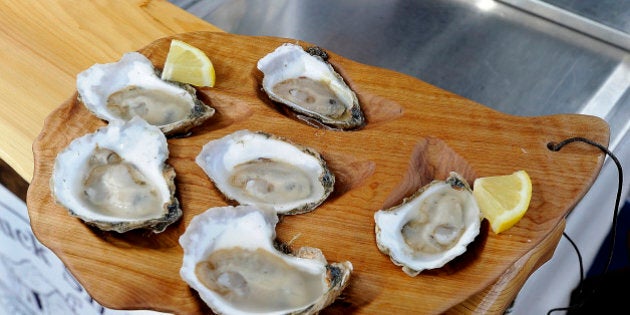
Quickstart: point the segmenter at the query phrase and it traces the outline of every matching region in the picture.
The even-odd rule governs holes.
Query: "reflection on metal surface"
[[[171,0],[192,13],[231,33],[287,37],[314,43],[356,61],[390,69],[410,75],[500,111],[514,115],[531,116],[565,113],[579,113],[588,105],[588,113],[605,119],[611,124],[612,135],[621,135],[622,126],[605,116],[610,110],[600,110],[592,100],[602,100],[597,94],[607,93],[611,74],[614,78],[628,55],[627,51],[500,2],[491,0],[461,0],[389,1],[367,0],[270,1],[224,0],[207,1],[191,0]],[[620,113],[630,120],[630,103],[606,104],[621,109]],[[629,83],[615,89],[628,89]]]
[[[630,55],[624,58],[616,67],[591,98],[580,111],[581,114],[593,115],[606,118],[610,124],[617,126],[611,132],[611,140],[609,146],[611,148],[615,148],[627,132],[630,127],[630,119],[628,106],[622,104],[629,104],[627,98],[630,93]],[[619,122],[613,121],[620,118],[623,119]],[[625,108],[625,112],[623,112],[622,108]]]
[[[495,8],[496,6],[496,2],[493,0],[478,0],[475,4],[479,10],[485,11],[489,11]]]
[[[500,1],[540,16],[571,28],[625,49],[630,51],[630,34],[615,28],[554,5],[547,3],[557,1],[523,0],[498,0]],[[625,1],[618,1],[622,3]]]
[[[626,33],[630,35],[630,1],[624,0],[541,0],[545,2],[597,22]]]

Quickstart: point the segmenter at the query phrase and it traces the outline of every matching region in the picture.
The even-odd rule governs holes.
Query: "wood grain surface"
[[[75,91],[75,74],[96,62],[110,62],[125,52],[139,49],[155,39],[179,33],[195,31],[221,31],[220,29],[164,0],[70,1],[64,0],[31,1],[5,0],[0,4],[0,87],[2,94],[0,101],[0,157],[23,178],[30,182],[33,176],[33,156],[31,147],[44,125],[45,118]]]
[[[403,74],[354,62],[331,52],[330,61],[358,94],[368,121],[363,129],[344,132],[314,128],[286,114],[260,90],[261,73],[255,68],[257,60],[284,42],[297,42],[291,39],[245,36],[219,33],[197,32],[175,35],[180,39],[204,50],[215,64],[217,81],[215,88],[199,88],[199,96],[217,109],[217,114],[187,137],[169,139],[170,162],[176,170],[177,195],[184,211],[184,217],[161,234],[138,231],[120,234],[96,230],[69,216],[65,209],[55,204],[48,186],[55,157],[71,140],[106,125],[91,114],[72,96],[47,118],[43,129],[33,147],[35,163],[34,176],[26,199],[34,233],[43,243],[55,252],[95,299],[107,307],[129,309],[149,309],[185,314],[209,313],[208,309],[179,276],[182,252],[177,241],[193,216],[215,206],[228,204],[194,161],[203,144],[240,129],[261,130],[313,148],[322,154],[337,177],[335,190],[329,199],[312,213],[282,218],[277,229],[279,240],[292,241],[291,247],[310,246],[320,248],[329,261],[351,261],[356,269],[341,299],[323,312],[327,314],[393,314],[459,312],[472,302],[476,312],[494,312],[478,298],[501,294],[492,290],[504,290],[500,279],[513,279],[525,263],[531,263],[525,278],[550,251],[537,252],[537,247],[554,248],[564,223],[564,218],[591,186],[605,159],[600,150],[581,144],[570,145],[559,152],[548,151],[547,143],[575,136],[584,136],[604,144],[608,143],[609,132],[607,124],[599,118],[573,114],[536,117],[517,117],[501,113]],[[533,194],[529,210],[517,225],[500,235],[494,234],[484,220],[480,234],[464,254],[442,268],[424,272],[416,277],[407,276],[376,248],[373,215],[376,210],[393,205],[431,179],[443,179],[448,171],[460,171],[472,183],[476,177],[509,174],[521,168],[529,172],[533,185]],[[162,68],[171,37],[160,39],[139,50]]]

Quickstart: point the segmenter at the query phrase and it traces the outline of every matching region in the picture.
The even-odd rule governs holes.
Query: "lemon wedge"
[[[169,49],[161,76],[162,80],[168,80],[191,84],[197,86],[202,86],[213,87],[215,83],[215,70],[212,63],[206,54],[198,48],[179,40],[172,40]]]
[[[473,194],[478,204],[483,216],[488,220],[493,231],[498,234],[510,228],[518,222],[525,214],[529,206],[532,194],[532,184],[528,172],[521,170],[509,175],[482,177],[475,180],[473,190]]]

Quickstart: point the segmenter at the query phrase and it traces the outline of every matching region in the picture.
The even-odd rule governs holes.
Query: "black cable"
[[[610,237],[611,239],[608,259],[603,272],[604,276],[607,273],[612,262],[614,251],[616,237],[617,223],[620,202],[623,185],[623,173],[621,164],[615,155],[605,147],[602,145],[589,139],[581,137],[572,137],[557,143],[549,142],[547,145],[548,149],[552,151],[558,151],[568,144],[575,142],[583,142],[598,148],[610,157],[614,162],[617,168],[619,178],[612,224]],[[563,234],[570,242],[576,251],[577,252],[580,265],[580,274],[579,293],[582,294],[582,290],[584,277],[582,258],[578,248],[572,240],[564,232]],[[548,311],[548,315],[555,311],[569,310],[581,307],[583,303],[581,303],[561,308],[555,308]]]
[[[563,236],[568,240],[574,249],[577,255],[579,264],[580,272],[580,280],[578,286],[578,295],[582,295],[583,290],[584,274],[584,270],[583,259],[579,250],[579,249],[573,240],[563,231]],[[571,305],[567,307],[555,308],[549,310],[547,314],[548,315],[556,311],[565,311],[573,309],[580,308],[584,303],[578,303],[580,304]]]
[[[580,270],[580,280],[578,288],[578,294],[580,294],[581,295],[583,290],[584,272],[583,259],[579,250],[579,249],[573,240],[564,232],[563,231],[563,236],[568,240],[576,252],[578,258]]]
[[[548,144],[548,148],[553,151],[559,151],[563,147],[568,144],[573,142],[580,141],[594,146],[598,148],[609,156],[614,162],[618,170],[619,177],[618,182],[618,187],[616,197],[613,220],[612,224],[611,233],[611,243],[608,261],[606,265],[603,273],[606,274],[607,273],[613,258],[613,249],[615,244],[616,234],[616,230],[619,208],[621,197],[623,185],[623,173],[621,164],[615,155],[605,147],[600,144],[588,139],[581,137],[573,137],[565,140],[557,144],[551,142]]]

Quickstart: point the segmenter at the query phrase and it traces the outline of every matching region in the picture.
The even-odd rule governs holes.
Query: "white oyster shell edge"
[[[50,186],[56,202],[69,210],[70,214],[102,229],[123,232],[137,228],[153,228],[156,232],[160,232],[169,224],[177,220],[181,215],[178,201],[174,196],[174,189],[173,178],[165,178],[164,169],[168,167],[165,163],[169,154],[166,138],[160,129],[147,123],[139,117],[135,117],[128,122],[115,121],[99,129],[95,132],[75,139],[57,155],[50,181]],[[114,217],[93,211],[81,196],[83,192],[80,188],[86,172],[88,160],[96,147],[111,150],[118,154],[127,162],[132,164],[158,188],[158,192],[163,201],[164,205],[149,216],[138,218],[126,218]]]
[[[333,190],[335,179],[334,174],[329,171],[324,160],[319,154],[308,148],[291,143],[267,133],[261,132],[253,132],[245,129],[234,132],[222,138],[210,141],[204,145],[201,151],[196,158],[196,162],[205,172],[224,195],[229,199],[234,200],[242,204],[254,204],[272,208],[279,214],[296,214],[310,211],[323,202]],[[229,183],[230,178],[235,167],[259,159],[266,159],[277,160],[295,166],[309,176],[311,193],[307,197],[280,203],[265,203],[258,199],[251,197],[239,187],[235,187]]]
[[[184,251],[183,262],[180,271],[181,278],[197,291],[202,300],[218,314],[252,314],[252,308],[256,309],[255,313],[264,314],[316,314],[335,300],[348,283],[352,268],[352,264],[347,262],[328,264],[320,250],[308,247],[301,248],[296,256],[285,254],[274,248],[273,241],[276,236],[275,227],[279,219],[273,210],[248,205],[235,207],[229,206],[211,208],[193,218],[185,231],[180,237],[179,242]],[[320,279],[321,293],[313,299],[302,305],[279,309],[275,301],[264,300],[263,305],[235,305],[216,292],[208,288],[196,275],[196,268],[198,263],[204,260],[215,251],[234,248],[241,250],[262,250],[282,259],[287,265],[313,275]],[[291,295],[289,288],[284,288],[288,295],[276,297],[283,300]],[[308,285],[303,283],[297,285],[304,286]]]
[[[348,86],[344,80],[329,63],[306,52],[301,46],[289,43],[284,43],[258,61],[257,67],[263,74],[262,87],[272,100],[285,104],[295,111],[311,117],[328,126],[344,129],[352,129],[361,127],[366,123],[356,93]],[[333,91],[346,107],[347,113],[340,118],[332,118],[310,110],[300,105],[287,100],[283,97],[275,94],[273,88],[276,84],[288,79],[301,77],[323,82]]]
[[[214,114],[215,110],[197,99],[194,88],[189,85],[164,81],[156,73],[152,62],[143,54],[136,52],[130,52],[123,54],[120,60],[111,63],[95,64],[77,75],[76,82],[79,99],[84,106],[97,117],[109,122],[126,120],[111,112],[107,107],[108,98],[114,93],[130,87],[137,87],[148,90],[159,91],[165,95],[172,95],[172,100],[179,99],[190,108],[181,109],[187,113],[184,118],[159,125],[160,129],[167,135],[182,133],[206,120]],[[166,117],[181,115],[169,110],[159,115],[164,115],[163,119],[173,119]],[[153,115],[153,119],[158,119]],[[146,99],[141,101],[150,101]]]
[[[398,266],[402,266],[403,271],[410,276],[415,276],[425,270],[439,268],[465,252],[468,245],[479,235],[482,218],[481,213],[466,181],[457,174],[453,172],[446,181],[434,181],[421,189],[412,196],[405,199],[401,204],[388,209],[380,210],[374,213],[376,241],[378,247],[381,252],[388,255],[393,263]],[[457,198],[464,210],[463,217],[465,228],[455,245],[444,251],[433,254],[418,253],[406,243],[401,231],[414,215],[414,210],[419,208],[431,194],[450,193],[457,193]],[[463,187],[452,188],[452,179],[464,184]]]

